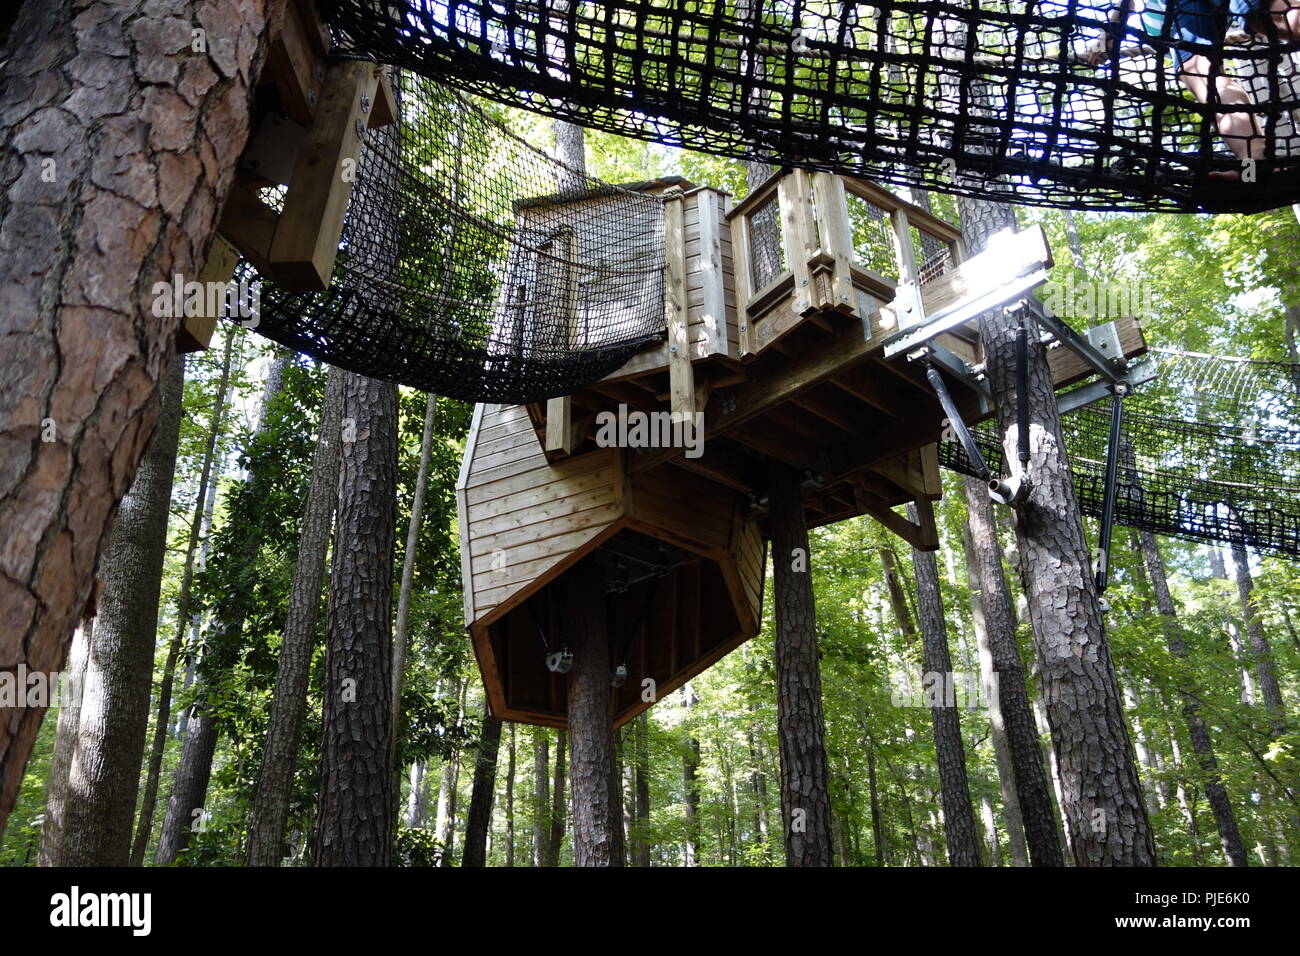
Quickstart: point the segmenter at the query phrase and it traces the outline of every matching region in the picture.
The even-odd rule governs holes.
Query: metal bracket
[[[1074,388],[1058,396],[1058,406],[1061,414],[1068,413],[1109,396],[1113,394],[1113,384],[1107,381],[1097,381]],[[1154,358],[1146,358],[1129,366],[1119,381],[1133,388],[1154,379],[1158,373],[1158,366]]]
[[[966,362],[950,350],[936,342],[932,341],[908,354],[908,361],[927,360],[947,372],[955,379],[978,395],[980,414],[984,415],[992,410],[992,397],[991,392],[982,374],[977,372]]]
[[[1033,297],[1026,297],[1021,304],[1039,325],[1064,346],[1077,354],[1099,374],[1112,383],[1119,383],[1125,376],[1125,362],[1114,323],[1107,323],[1092,330],[1085,336],[1078,333],[1060,318],[1050,313],[1043,303]],[[1099,341],[1107,343],[1105,350],[1094,344],[1094,337]]]
[[[900,319],[900,330],[884,341],[884,356],[888,357],[911,350],[933,338],[990,310],[1006,303],[1026,296],[1029,291],[1047,281],[1047,270],[1042,268],[1034,268],[1028,273],[1011,280],[995,289],[972,299],[965,299],[924,318],[923,322],[916,327],[904,328]]]

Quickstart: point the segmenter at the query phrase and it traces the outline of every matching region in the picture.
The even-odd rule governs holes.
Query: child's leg
[[[1264,141],[1253,116],[1244,112],[1221,112],[1216,114],[1216,127],[1227,145],[1240,159],[1264,157]],[[1179,74],[1184,84],[1200,103],[1209,103],[1211,64],[1209,59],[1201,55],[1191,55],[1183,64]],[[1236,81],[1215,70],[1214,81],[1218,102],[1227,105],[1251,105],[1252,101]]]

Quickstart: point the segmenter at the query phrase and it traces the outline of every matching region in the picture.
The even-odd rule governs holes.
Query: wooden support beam
[[[574,432],[572,418],[572,401],[569,395],[548,399],[546,410],[546,430],[545,449],[548,459],[567,457],[572,454],[574,446]]]
[[[919,286],[919,280],[915,252],[910,233],[910,223],[907,211],[900,207],[895,207],[890,214],[891,225],[896,257],[899,267],[899,284],[910,283],[915,286]]]
[[[209,313],[205,310],[201,315],[185,315],[176,333],[176,350],[178,354],[207,349],[221,312]],[[230,284],[238,261],[238,253],[230,243],[218,235],[213,238],[208,257],[198,277],[198,282],[206,287],[207,283]],[[205,305],[209,299],[204,296]]]
[[[742,213],[731,217],[733,267],[739,339],[737,357],[746,358],[753,354],[751,327],[752,322],[748,307],[753,292],[750,265],[751,248],[749,234],[749,225],[747,216]]]
[[[322,291],[329,285],[354,177],[347,175],[346,161],[351,161],[353,172],[360,153],[362,120],[369,114],[377,84],[376,64],[356,61],[335,61],[327,67],[325,83],[308,140],[298,157],[269,254],[274,279],[288,288],[309,291]]]
[[[923,498],[916,503],[920,524],[915,524],[898,514],[878,499],[862,488],[855,488],[856,505],[864,513],[869,515],[878,521],[890,531],[902,538],[919,551],[937,551],[939,545],[932,506],[929,500]]]
[[[813,234],[813,211],[807,173],[801,169],[794,169],[781,178],[778,184],[778,201],[786,263],[794,278],[794,311],[801,316],[818,307],[812,296],[812,282],[808,261],[817,252]]]
[[[286,4],[282,30],[271,43],[266,68],[275,85],[283,112],[296,122],[304,126],[311,124],[320,100],[326,75],[320,37],[321,24],[310,4],[296,1]]]
[[[697,261],[701,279],[702,300],[700,316],[709,353],[733,357],[734,345],[729,341],[725,302],[724,273],[721,239],[721,206],[719,194],[711,189],[703,189],[695,194],[699,224],[699,237],[700,253]]]
[[[847,200],[843,179],[839,176],[823,172],[810,173],[821,250],[833,260],[829,294],[821,306],[850,314],[857,315],[857,295],[853,285],[851,267],[854,256],[851,227],[848,219]]]
[[[1048,351],[1047,356],[1049,368],[1054,386],[1059,389],[1075,383],[1096,374],[1092,366],[1071,349],[1059,347]],[[1131,358],[1144,354],[1147,350],[1147,345],[1138,320],[1132,317],[1121,317],[1114,320],[1120,341],[1120,350],[1125,357]]]
[[[229,193],[218,228],[220,233],[246,258],[258,272],[265,276],[271,275],[270,251],[280,216],[274,209],[261,202],[254,191],[236,183]]]
[[[692,416],[695,411],[695,394],[690,352],[685,276],[684,204],[681,188],[675,187],[665,193],[664,213],[665,259],[665,318],[668,331],[668,360],[670,379],[670,409],[674,416]]]

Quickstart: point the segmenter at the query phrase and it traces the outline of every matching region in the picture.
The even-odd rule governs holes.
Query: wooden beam
[[[206,287],[207,283],[230,284],[238,261],[238,254],[234,247],[219,235],[213,238],[207,259],[198,276],[198,282]],[[198,315],[185,315],[176,335],[176,350],[178,354],[207,349],[221,313],[209,314],[205,312]],[[204,296],[205,305],[208,299]]]
[[[939,543],[933,517],[933,509],[927,498],[917,503],[920,524],[915,524],[893,511],[881,501],[863,489],[855,488],[856,504],[861,511],[877,520],[890,531],[902,538],[919,551],[937,551]]]
[[[1064,347],[1058,347],[1047,352],[1047,359],[1054,387],[1059,389],[1075,383],[1096,374],[1092,366],[1071,350]],[[1113,320],[1120,339],[1120,349],[1125,357],[1135,357],[1147,352],[1147,345],[1138,320],[1132,317],[1122,317]]]
[[[664,297],[665,319],[668,331],[668,360],[670,380],[670,409],[674,416],[692,416],[695,411],[695,396],[690,351],[685,275],[684,204],[680,187],[674,187],[665,193],[664,213],[665,259],[665,292]]]
[[[721,207],[719,194],[707,188],[695,194],[699,224],[699,238],[700,254],[697,261],[701,279],[702,301],[700,317],[703,324],[709,353],[732,357],[733,347],[729,340],[725,303],[724,272],[721,239]]]
[[[229,193],[218,229],[221,234],[264,276],[270,276],[273,268],[269,259],[271,247],[279,221],[279,214],[273,209],[261,202],[253,191],[236,183]]]
[[[910,232],[910,223],[907,211],[899,206],[890,212],[891,225],[896,257],[899,268],[899,283],[909,283],[919,286],[919,281],[915,253]]]
[[[346,174],[345,161],[357,162],[361,146],[358,121],[367,115],[377,84],[375,64],[355,61],[338,61],[330,64],[309,139],[299,154],[270,251],[273,279],[290,289],[320,292],[329,286],[354,178]]]
[[[294,2],[286,4],[282,30],[272,42],[268,54],[267,69],[274,82],[283,112],[296,122],[304,126],[311,124],[320,101],[325,73],[323,56],[320,52],[319,21],[309,4]]]
[[[847,212],[847,198],[842,177],[824,172],[811,173],[812,188],[821,250],[833,259],[829,298],[821,305],[849,314],[857,315],[857,296],[852,282],[851,265],[854,256],[852,234]]]
[[[567,457],[572,454],[574,443],[574,433],[571,414],[572,402],[569,395],[548,399],[546,411],[546,430],[545,449],[548,459]]]
[[[811,277],[808,262],[817,250],[812,237],[813,215],[807,172],[794,168],[778,182],[778,201],[786,263],[794,278],[794,313],[802,315],[813,310],[817,304],[812,298]]]
[[[739,338],[737,357],[744,358],[751,356],[753,352],[751,330],[752,322],[748,307],[753,292],[750,265],[751,247],[750,247],[748,219],[744,214],[731,216],[732,248],[735,291]]]

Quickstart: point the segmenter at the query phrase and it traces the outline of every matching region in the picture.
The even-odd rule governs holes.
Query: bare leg
[[[1216,114],[1216,126],[1224,141],[1239,159],[1259,159],[1264,157],[1264,140],[1252,115],[1244,112],[1221,112]],[[1211,64],[1208,58],[1197,54],[1188,58],[1179,74],[1184,84],[1200,103],[1209,103]],[[1252,101],[1239,84],[1233,79],[1215,71],[1214,80],[1218,102],[1227,105],[1252,105]]]
[[[1269,6],[1269,14],[1280,39],[1287,40],[1300,37],[1300,0],[1272,0]],[[1253,32],[1268,37],[1267,24],[1260,24],[1255,21],[1264,18],[1262,14],[1257,18],[1253,18],[1248,24]]]

